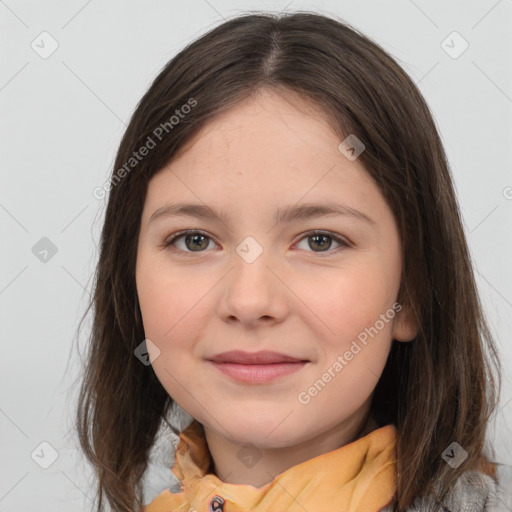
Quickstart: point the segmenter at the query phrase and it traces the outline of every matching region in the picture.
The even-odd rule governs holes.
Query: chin
[[[235,419],[233,418],[225,428],[232,434],[231,440],[241,444],[253,444],[262,448],[282,448],[300,442],[303,435],[307,427],[304,422],[290,414],[288,418],[290,421],[284,420],[287,416],[281,413],[273,415],[254,415],[244,414]]]

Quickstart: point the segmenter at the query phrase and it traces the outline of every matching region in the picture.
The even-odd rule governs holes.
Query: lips
[[[221,363],[229,363],[253,365],[262,365],[282,363],[291,363],[308,362],[306,360],[271,351],[247,352],[235,350],[222,353],[209,358],[210,361]]]
[[[310,361],[271,351],[262,351],[253,353],[240,351],[230,351],[219,354],[208,359],[210,363],[225,375],[236,381],[246,384],[265,384],[288,375],[296,372],[303,368]]]

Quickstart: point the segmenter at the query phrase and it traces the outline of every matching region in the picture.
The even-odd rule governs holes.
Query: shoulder
[[[449,512],[512,512],[512,465],[497,463],[494,478],[480,471],[469,471],[463,474],[456,482],[454,486],[442,502],[444,511]],[[406,512],[426,512],[433,509],[432,499],[416,499]],[[387,506],[380,512],[391,512],[392,506]]]
[[[512,512],[512,465],[498,463],[496,466],[496,476],[497,482],[494,494],[491,498],[488,509],[489,512]]]
[[[160,493],[148,504],[143,507],[143,512],[168,512],[171,510],[186,510],[186,501],[184,493],[175,493],[172,488],[168,488]]]
[[[482,472],[472,471],[465,473],[461,476],[443,504],[449,511],[458,512],[466,511],[469,512],[512,512],[512,466],[507,464],[499,463],[495,463],[495,470],[494,477]]]

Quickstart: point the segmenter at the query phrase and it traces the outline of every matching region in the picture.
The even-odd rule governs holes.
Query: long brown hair
[[[314,102],[342,140],[354,133],[367,147],[359,158],[380,189],[394,215],[402,237],[403,269],[398,302],[414,310],[420,329],[412,343],[393,342],[387,364],[375,390],[372,411],[382,424],[394,423],[398,429],[396,510],[403,511],[417,497],[436,492],[443,497],[463,471],[481,468],[485,450],[484,441],[488,420],[496,405],[500,379],[500,366],[494,343],[482,312],[446,155],[427,104],[408,74],[377,44],[341,20],[313,13],[299,12],[282,15],[255,12],[230,19],[186,47],[165,66],[137,106],[121,142],[112,175],[92,298],[84,317],[93,306],[94,317],[76,415],[79,442],[98,479],[98,511],[106,496],[114,512],[139,510],[143,499],[141,481],[148,464],[148,453],[173,402],[151,369],[134,356],[134,351],[145,338],[135,281],[138,234],[148,181],[171,160],[181,146],[217,113],[225,110],[263,86],[285,94],[293,90]],[[451,468],[440,455],[455,440],[469,455],[459,467]],[[151,139],[155,144],[144,157],[131,162],[130,158]]]

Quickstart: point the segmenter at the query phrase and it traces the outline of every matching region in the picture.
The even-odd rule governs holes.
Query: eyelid
[[[335,242],[340,244],[340,246],[332,250],[322,251],[306,251],[316,255],[327,256],[334,254],[340,249],[352,247],[353,245],[349,240],[342,236],[327,230],[317,229],[312,229],[301,234],[299,239],[292,245],[295,245],[306,238],[317,235],[326,235],[333,239]],[[200,229],[185,229],[172,234],[159,246],[165,249],[169,249],[174,252],[178,252],[187,256],[207,252],[205,251],[184,251],[173,247],[173,244],[180,238],[189,234],[200,234],[211,240],[218,245],[214,238],[208,233]]]

